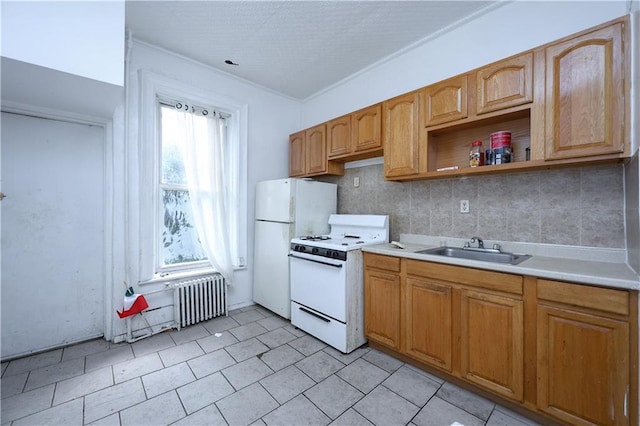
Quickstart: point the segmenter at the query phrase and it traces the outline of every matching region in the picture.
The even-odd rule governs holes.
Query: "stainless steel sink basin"
[[[515,265],[531,257],[530,255],[517,254],[488,249],[476,249],[449,247],[437,247],[435,248],[418,251],[415,253],[466,259]]]

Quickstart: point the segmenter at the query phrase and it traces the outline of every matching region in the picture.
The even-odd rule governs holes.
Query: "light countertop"
[[[418,251],[444,245],[461,248],[467,240],[461,239],[420,236],[402,234],[400,240],[405,247],[401,249],[389,244],[382,244],[363,247],[362,251],[385,255],[495,271],[577,283],[625,289],[640,290],[640,276],[626,264],[626,251],[621,249],[606,249],[522,243],[502,243],[502,251],[522,254],[531,254],[532,257],[516,265],[479,261],[416,253]],[[485,247],[492,247],[493,241],[485,241]]]

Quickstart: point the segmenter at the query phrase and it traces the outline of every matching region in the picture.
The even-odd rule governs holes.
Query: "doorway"
[[[104,335],[105,251],[105,172],[105,127],[2,112],[0,146],[0,188],[6,196],[1,202],[0,228],[1,242],[0,260],[1,282],[1,356],[3,360]]]

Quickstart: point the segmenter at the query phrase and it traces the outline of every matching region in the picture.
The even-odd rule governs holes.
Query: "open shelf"
[[[526,148],[530,146],[531,136],[531,109],[527,107],[506,114],[492,115],[458,123],[453,126],[439,126],[426,129],[427,133],[426,143],[428,147],[427,164],[427,173],[440,173],[436,169],[457,166],[458,170],[452,171],[459,174],[463,169],[472,169],[469,165],[469,152],[473,141],[479,140],[483,142],[483,149],[487,150],[490,146],[490,134],[499,131],[510,131],[512,135],[511,143],[512,149],[511,163],[473,168],[473,173],[488,172],[490,168],[502,168],[509,169],[521,167],[518,163],[526,161]]]

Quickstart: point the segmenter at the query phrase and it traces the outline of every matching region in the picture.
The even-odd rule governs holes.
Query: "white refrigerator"
[[[254,253],[253,301],[285,318],[290,319],[289,251],[291,238],[307,235],[327,234],[329,232],[328,217],[337,212],[337,185],[305,179],[284,179],[260,182],[256,184]]]

